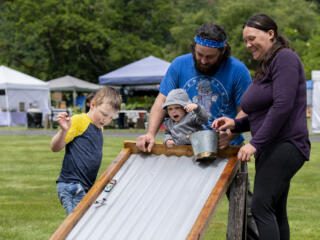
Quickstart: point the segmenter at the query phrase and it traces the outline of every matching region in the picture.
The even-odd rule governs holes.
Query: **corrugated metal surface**
[[[209,195],[219,178],[228,160],[219,158],[210,164],[200,164],[190,157],[183,157],[159,155],[150,155],[132,154],[115,176],[117,183],[110,193],[102,192],[97,199],[107,198],[105,205],[93,204],[91,206],[70,233],[66,239],[119,240],[144,240],[185,239],[190,231]]]

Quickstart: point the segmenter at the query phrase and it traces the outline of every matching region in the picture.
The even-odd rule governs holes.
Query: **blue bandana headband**
[[[225,46],[226,42],[226,40],[222,41],[216,41],[203,38],[199,37],[200,36],[195,35],[195,39],[194,37],[195,43],[208,47],[215,48],[221,48]]]

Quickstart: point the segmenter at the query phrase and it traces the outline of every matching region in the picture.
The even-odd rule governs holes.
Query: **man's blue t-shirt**
[[[184,88],[193,102],[202,105],[206,110],[209,117],[209,121],[203,125],[206,129],[210,129],[213,121],[217,118],[224,116],[234,118],[237,114],[237,109],[240,105],[240,101],[243,94],[252,81],[247,67],[240,61],[232,57],[230,57],[221,64],[217,72],[212,76],[203,75],[195,70],[193,58],[191,53],[177,57],[174,61],[173,61],[160,85],[159,90],[161,93],[167,96],[170,91],[177,88]],[[234,140],[229,144],[236,145],[240,145],[244,139],[241,135]]]

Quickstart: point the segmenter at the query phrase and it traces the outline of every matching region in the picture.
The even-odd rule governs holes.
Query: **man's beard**
[[[209,65],[210,64],[206,65],[201,64],[201,62],[196,59],[195,54],[196,53],[192,52],[194,62],[194,66],[197,71],[205,75],[207,75],[211,76],[215,74],[218,70],[223,60],[223,54],[220,54],[219,58],[217,59],[216,63]]]

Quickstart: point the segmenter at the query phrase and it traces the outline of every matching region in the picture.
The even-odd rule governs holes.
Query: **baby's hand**
[[[169,139],[171,140],[167,140],[166,142],[166,146],[169,148],[173,147],[175,145],[173,140]]]
[[[199,107],[198,106],[196,103],[191,103],[187,105],[183,108],[188,112],[191,112]]]
[[[71,119],[69,118],[67,113],[65,112],[61,112],[63,113],[59,113],[57,117],[57,121],[63,131],[65,131],[69,130],[69,129],[71,125]]]

